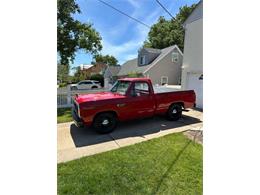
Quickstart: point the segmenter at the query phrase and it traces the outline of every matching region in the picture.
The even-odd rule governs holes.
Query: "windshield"
[[[110,91],[112,92],[116,92],[122,95],[126,95],[126,92],[130,84],[130,82],[128,81],[117,81],[111,89]]]

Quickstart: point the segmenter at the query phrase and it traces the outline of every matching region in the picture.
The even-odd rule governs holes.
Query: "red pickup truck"
[[[196,98],[194,90],[185,90],[185,91],[163,87],[153,87],[150,79],[146,78],[126,78],[122,79],[119,79],[114,85],[109,92],[101,92],[92,94],[80,95],[76,95],[73,102],[72,114],[75,123],[78,127],[91,126],[100,133],[108,133],[112,131],[116,128],[118,121],[124,121],[138,118],[151,117],[155,115],[166,115],[169,120],[178,120],[182,115],[183,109],[191,108],[195,106],[195,100]]]

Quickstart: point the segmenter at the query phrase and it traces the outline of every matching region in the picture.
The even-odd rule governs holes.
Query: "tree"
[[[57,80],[61,83],[66,83],[68,82],[69,68],[67,65],[64,65],[58,64],[57,69]]]
[[[127,76],[129,78],[134,78],[143,77],[142,73],[137,73],[139,72],[131,71],[133,72],[129,72]]]
[[[60,64],[68,64],[74,60],[75,56],[75,51],[82,50],[88,53],[94,54],[101,50],[102,48],[101,42],[101,38],[98,32],[93,28],[91,24],[85,23],[81,23],[80,21],[76,20],[72,17],[72,14],[81,13],[79,6],[75,2],[74,0],[58,0],[57,24],[57,49],[59,57]]]
[[[94,54],[94,62],[92,62],[92,64],[99,63],[104,63],[108,65],[109,66],[113,66],[117,65],[118,61],[114,56],[110,55],[104,55],[104,56],[100,54],[96,54],[95,56]]]
[[[179,9],[179,13],[176,16],[176,17],[170,20],[166,20],[165,18],[161,16],[158,20],[158,22],[152,26],[148,34],[148,38],[144,43],[144,47],[148,47],[162,49],[176,44],[182,50],[183,50],[184,44],[184,30],[182,26],[184,22],[193,10],[195,8],[196,4],[194,4],[189,7],[190,6],[184,6]]]
[[[87,77],[88,76],[85,71],[81,71],[80,67],[77,67],[75,68],[76,70],[73,77],[72,82],[78,82],[82,80],[85,80]]]
[[[104,76],[100,74],[95,74],[90,76],[90,80],[94,80],[99,81],[102,87],[104,87]]]

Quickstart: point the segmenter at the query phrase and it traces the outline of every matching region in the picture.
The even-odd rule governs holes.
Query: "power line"
[[[174,19],[173,15],[158,1],[160,0],[156,0],[156,1],[168,14]]]
[[[134,18],[131,16],[118,9],[107,3],[102,0],[97,0],[100,2],[113,9],[126,16],[132,19],[133,20],[134,20],[139,23],[147,27],[148,28],[150,28],[150,26],[135,18]]]

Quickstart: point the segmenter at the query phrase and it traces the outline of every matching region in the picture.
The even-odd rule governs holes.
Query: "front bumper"
[[[72,115],[74,122],[77,127],[84,127],[84,123],[82,119],[79,117],[77,112],[74,106],[72,108]]]

